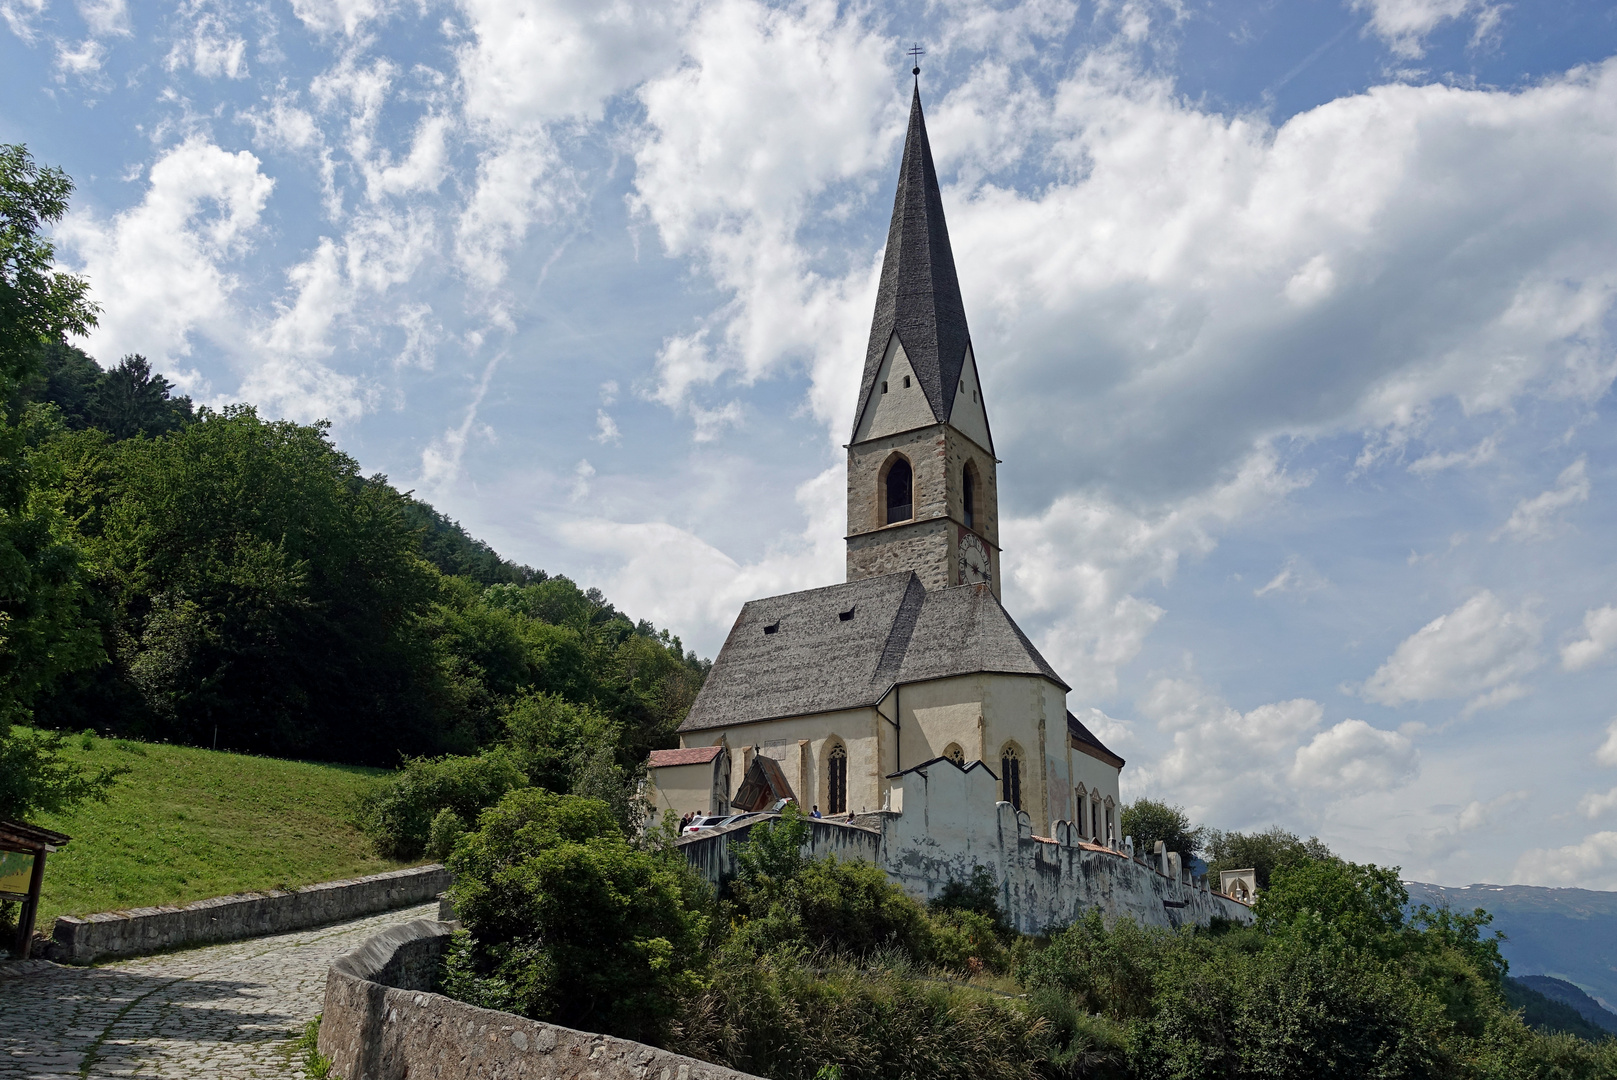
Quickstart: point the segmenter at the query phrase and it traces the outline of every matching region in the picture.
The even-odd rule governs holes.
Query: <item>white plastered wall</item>
[[[743,780],[752,750],[777,762],[804,810],[817,805],[824,812],[827,807],[828,782],[825,765],[833,740],[841,740],[848,753],[848,807],[856,813],[881,809],[886,792],[884,776],[892,771],[890,735],[874,709],[864,708],[741,724],[689,733],[682,740],[688,745],[714,744],[723,735],[734,754],[730,795],[732,799]]]
[[[968,346],[960,380],[955,389],[955,398],[950,416],[950,424],[986,451],[992,450],[985,406],[972,351]]]
[[[880,369],[861,416],[854,443],[916,429],[937,423],[931,407],[896,334],[891,337]],[[907,378],[910,386],[903,385]],[[888,392],[883,393],[884,384]]]
[[[705,813],[717,812],[713,806],[714,782],[719,759],[712,762],[657,767],[649,770],[648,792],[653,804],[653,816],[651,824],[655,825],[666,814],[678,819],[688,812]]]
[[[883,706],[901,713],[899,772],[941,755],[952,742],[960,744],[966,761],[983,760],[997,777],[1002,771],[1001,752],[1007,743],[1014,743],[1020,751],[1023,764],[1022,793],[1024,809],[1043,823],[1070,815],[1069,773],[1065,737],[1065,692],[1058,686],[1041,677],[984,673],[933,680],[900,686]]]

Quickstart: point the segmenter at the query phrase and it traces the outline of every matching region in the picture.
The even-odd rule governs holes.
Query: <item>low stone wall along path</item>
[[[437,903],[376,915],[344,924],[118,962],[94,968],[72,968],[31,962],[10,970],[0,967],[0,1080],[29,1080],[36,1077],[200,1078],[283,1078],[304,1076],[293,1046],[308,1021],[321,1011],[329,963],[388,926],[437,915]]]

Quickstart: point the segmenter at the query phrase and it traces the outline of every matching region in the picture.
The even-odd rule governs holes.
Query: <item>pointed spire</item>
[[[938,422],[948,421],[970,339],[919,94],[917,77],[895,202],[892,215],[859,400],[860,414],[867,406],[892,334],[897,334]]]

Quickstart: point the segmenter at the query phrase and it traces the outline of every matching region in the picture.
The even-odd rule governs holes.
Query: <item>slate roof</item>
[[[949,421],[970,338],[917,86],[914,96],[875,308],[854,428],[856,434],[892,335],[896,332],[938,422]]]
[[[724,748],[717,746],[709,746],[660,750],[652,751],[648,760],[649,768],[709,763],[721,753]]]
[[[823,588],[750,601],[744,606],[684,722],[680,732],[874,705],[896,684],[974,673],[1038,675],[1069,689],[1004,610],[986,584],[927,591],[912,570]]]
[[[1070,735],[1078,742],[1089,748],[1093,755],[1120,769],[1125,765],[1125,760],[1105,746],[1090,730],[1069,711],[1067,715],[1067,724]]]

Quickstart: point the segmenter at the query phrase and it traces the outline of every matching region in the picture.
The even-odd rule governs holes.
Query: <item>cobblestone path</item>
[[[0,975],[0,1080],[25,1080],[37,1077],[239,1078],[302,1077],[303,1073],[291,1050],[304,1025],[322,1009],[328,963],[356,947],[377,930],[416,918],[437,917],[434,903],[324,928],[82,968],[29,964],[26,970]]]

